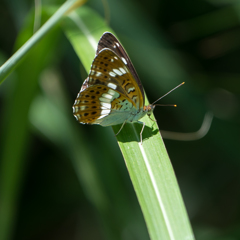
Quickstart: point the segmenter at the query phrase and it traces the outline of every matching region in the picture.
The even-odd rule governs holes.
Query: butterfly
[[[129,123],[137,122],[143,124],[140,134],[140,140],[142,144],[142,134],[145,126],[144,122],[138,121],[146,115],[150,116],[156,105],[152,104],[145,106],[145,96],[142,84],[131,61],[123,47],[116,37],[111,32],[105,32],[99,40],[95,57],[92,63],[89,75],[84,82],[78,94],[73,106],[73,114],[77,121],[83,124],[98,124],[102,126],[109,126],[123,124],[116,135],[121,131],[126,122],[131,122]]]

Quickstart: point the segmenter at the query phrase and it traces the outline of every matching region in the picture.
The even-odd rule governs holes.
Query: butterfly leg
[[[141,146],[143,142],[142,139],[142,134],[145,126],[145,122],[141,122],[139,121],[137,122],[143,124],[142,130],[141,130],[140,134],[140,138]]]
[[[117,136],[120,132],[124,126],[127,120],[125,120],[122,125],[120,129],[115,136]]]
[[[151,118],[149,119],[155,122],[157,122],[157,121],[153,119],[149,116],[147,117]]]

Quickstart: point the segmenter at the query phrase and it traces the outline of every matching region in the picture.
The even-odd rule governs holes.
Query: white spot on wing
[[[116,92],[114,90],[110,89],[109,88],[108,93],[113,96],[114,96]]]
[[[127,62],[125,58],[123,57],[121,58],[125,65],[127,65]]]
[[[109,100],[113,99],[113,96],[109,94],[104,93],[103,95],[102,93],[102,97],[104,98],[111,99]]]
[[[110,88],[115,89],[117,88],[117,85],[112,83],[108,83],[108,85],[106,85]]]
[[[106,117],[106,115],[102,115],[97,119],[102,119],[102,118]],[[98,124],[99,124],[99,123],[98,122]]]
[[[100,103],[102,107],[109,109],[111,108],[111,104],[109,103],[102,102]]]
[[[128,89],[128,93],[130,93],[130,92],[135,90],[135,88],[133,87]]]
[[[111,108],[111,107],[110,103],[115,99],[119,97],[120,95],[119,93],[111,89],[110,90],[109,88],[108,93],[103,93],[102,95],[99,99],[100,102],[105,103],[110,104],[106,106],[109,108]]]
[[[111,89],[109,89],[108,92],[110,94],[113,96],[113,100],[114,99],[120,96],[121,95],[117,92]]]
[[[98,77],[102,75],[102,73],[100,72],[96,72],[96,76]]]
[[[113,69],[114,72],[120,76],[123,75],[122,72],[117,69]]]
[[[120,46],[118,42],[116,42],[116,45],[119,47]]]
[[[112,99],[108,99],[104,97],[100,97],[99,100],[99,101],[103,103],[108,103],[109,105],[112,101]],[[110,94],[109,96],[111,96]]]
[[[120,67],[119,70],[124,74],[126,74],[126,70]]]
[[[80,106],[80,110],[82,110],[82,111],[86,109],[88,107],[84,106]]]
[[[113,77],[116,77],[116,74],[113,72],[109,72],[109,75]]]
[[[111,110],[109,109],[105,109],[101,111],[101,115],[108,115],[109,114]]]

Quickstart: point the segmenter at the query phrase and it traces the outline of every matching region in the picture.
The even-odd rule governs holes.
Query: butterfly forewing
[[[144,91],[142,85],[142,84],[134,67],[128,55],[123,47],[116,37],[111,33],[109,32],[105,32],[102,36],[99,41],[98,46],[96,53],[96,56],[102,49],[107,48],[111,49],[114,53],[120,57],[124,63],[128,68],[135,79],[140,89],[141,93],[143,97],[143,101],[145,100],[144,97]]]
[[[112,50],[108,49],[103,49],[95,58],[92,64],[87,84],[90,86],[99,85],[104,85],[110,88],[119,92],[129,98],[133,105],[138,109],[143,107],[144,101],[141,91],[137,83],[129,70],[122,61]]]

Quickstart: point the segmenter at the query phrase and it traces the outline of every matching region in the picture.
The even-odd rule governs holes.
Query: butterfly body
[[[147,114],[150,115],[154,109],[153,105],[145,106],[145,100],[144,91],[140,80],[126,52],[120,43],[112,33],[105,32],[99,41],[96,55],[93,61],[89,75],[86,80],[85,80],[73,106],[73,113],[78,122],[85,124],[98,124],[102,126],[109,126],[121,124],[128,122],[139,122],[139,120]]]

